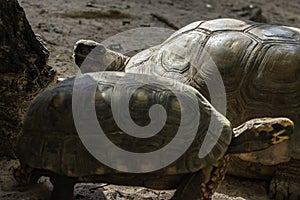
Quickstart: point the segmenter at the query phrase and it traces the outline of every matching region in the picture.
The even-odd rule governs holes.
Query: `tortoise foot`
[[[209,166],[205,169],[192,174],[187,175],[182,181],[180,184],[171,200],[211,200],[213,194],[220,185],[223,180],[225,176],[226,169],[228,162],[228,156],[225,156],[213,165]]]
[[[273,178],[270,185],[270,194],[272,199],[279,200],[299,200],[300,198],[300,193],[299,189],[300,187],[300,183],[294,183],[294,181],[292,180],[290,180],[279,178],[277,176]]]
[[[13,175],[14,177],[19,184],[20,185],[28,185],[37,183],[37,182],[41,175],[37,170],[33,168],[26,165],[21,165],[21,166],[15,169],[14,168]]]
[[[74,178],[61,175],[53,174],[50,176],[50,180],[53,185],[53,190],[51,194],[50,200],[73,200],[74,185],[76,184],[77,178]]]
[[[270,184],[270,194],[272,199],[279,200],[299,200],[300,198],[300,161],[298,160],[291,160],[290,162],[284,163],[279,165],[275,175]]]

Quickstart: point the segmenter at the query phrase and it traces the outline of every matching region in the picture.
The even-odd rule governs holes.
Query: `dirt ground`
[[[276,24],[299,27],[300,21],[300,0],[251,0],[247,1],[241,0],[225,0],[221,1],[215,0],[136,0],[129,1],[121,0],[92,0],[88,1],[74,0],[55,0],[51,1],[39,0],[19,0],[35,33],[40,34],[45,41],[51,54],[49,64],[57,69],[59,77],[63,78],[75,75],[78,69],[72,60],[72,50],[76,41],[83,38],[102,41],[118,33],[135,28],[146,27],[161,27],[168,28],[172,31],[190,23],[194,21],[224,17],[243,18]],[[171,197],[173,191],[155,191],[144,188],[138,188],[98,184],[76,184],[75,199],[105,199],[103,195],[110,200],[116,199],[147,200],[167,199]],[[0,199],[6,200],[21,199],[43,200],[49,197],[51,186],[47,179],[40,180],[41,184],[28,187],[18,187],[11,174],[12,167],[17,166],[17,161],[1,158],[0,163]],[[214,199],[240,200],[244,199],[262,200],[267,199],[267,182],[261,181],[247,180],[228,176],[222,186],[214,196]],[[148,46],[159,43],[161,38],[148,38],[141,42]],[[120,45],[121,41],[114,41],[114,45]],[[130,41],[136,41],[132,37]],[[137,45],[133,42],[132,45]]]

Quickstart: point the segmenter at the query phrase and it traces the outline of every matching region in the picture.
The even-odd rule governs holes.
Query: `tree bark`
[[[49,52],[38,37],[33,32],[30,25],[27,20],[24,11],[20,6],[16,0],[0,0],[0,156],[14,156],[13,149],[21,129],[23,115],[34,96],[50,85],[56,82],[56,73],[54,69],[46,64],[49,56]]]

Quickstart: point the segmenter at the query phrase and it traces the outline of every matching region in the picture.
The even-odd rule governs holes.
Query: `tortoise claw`
[[[30,175],[33,170],[33,168],[28,167],[24,167],[20,166],[20,167],[14,169],[13,171],[13,175],[15,179],[19,184],[20,185],[29,185],[31,183],[30,179]]]
[[[18,183],[18,184],[23,186],[27,185],[36,184],[38,180],[42,175],[41,173],[38,173],[38,171],[31,167],[27,166],[22,166],[22,165],[19,167],[14,169],[13,171],[13,175],[15,179]]]
[[[300,171],[299,165],[300,167],[300,162],[297,160],[291,159],[289,162],[280,164],[277,169],[276,173],[273,178],[270,184],[270,196],[272,199],[279,200],[299,200],[300,198],[300,190],[299,192],[300,185],[300,181],[299,177]]]

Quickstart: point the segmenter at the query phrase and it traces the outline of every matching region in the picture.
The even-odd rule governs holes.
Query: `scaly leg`
[[[291,161],[284,163],[278,165],[275,175],[272,180],[270,184],[270,194],[272,199],[279,200],[299,200],[300,198],[300,160],[291,159]]]
[[[21,185],[25,185],[36,184],[39,178],[43,175],[42,171],[33,168],[27,165],[21,164],[19,168],[14,169],[13,174],[13,175],[17,182]]]
[[[73,200],[74,185],[76,184],[77,178],[69,177],[66,176],[53,174],[53,175],[50,176],[50,180],[53,185],[53,190],[51,194],[51,200]]]
[[[172,200],[209,200],[211,199],[213,194],[220,185],[223,180],[225,176],[227,163],[228,163],[228,158],[227,156],[217,162],[217,165],[211,166],[209,166],[200,171],[186,176],[182,182],[177,189],[174,195],[171,199]]]

